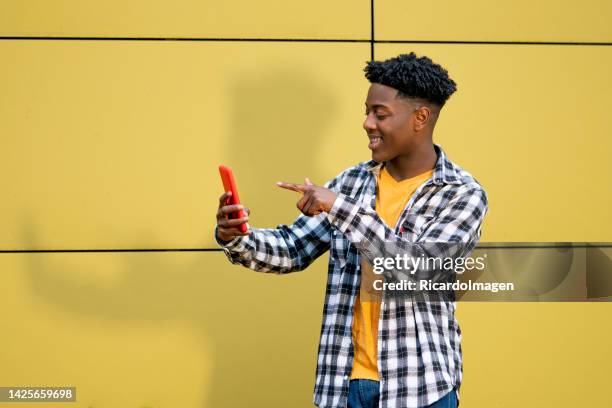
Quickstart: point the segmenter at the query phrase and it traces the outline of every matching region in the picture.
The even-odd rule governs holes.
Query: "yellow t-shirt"
[[[380,313],[380,301],[371,299],[365,295],[358,294],[355,303],[353,313],[354,317],[352,331],[354,350],[354,362],[351,375],[352,379],[359,378],[364,379],[379,380],[377,358],[378,325]],[[394,229],[399,218],[408,201],[419,186],[433,175],[433,170],[418,175],[398,182],[387,172],[386,167],[382,167],[377,180],[378,186],[378,193],[376,199],[376,212],[390,228]],[[371,286],[374,279],[374,275],[370,268],[365,269],[362,265],[362,272],[360,292],[364,292],[368,286]],[[361,301],[362,297],[369,300]]]

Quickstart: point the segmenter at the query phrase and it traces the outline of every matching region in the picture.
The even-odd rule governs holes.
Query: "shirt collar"
[[[440,145],[434,144],[434,148],[438,157],[435,165],[432,179],[434,184],[438,185],[449,184],[462,184],[461,178],[458,167],[447,157]],[[364,164],[364,169],[377,175],[382,167],[382,163],[378,163],[372,159]]]

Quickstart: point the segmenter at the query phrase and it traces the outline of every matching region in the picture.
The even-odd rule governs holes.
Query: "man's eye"
[[[380,114],[374,113],[375,117],[380,120],[385,118],[387,115]],[[367,116],[369,115],[369,112],[366,111],[364,114]]]
[[[374,112],[374,116],[375,116],[377,120],[381,120],[385,119],[388,115],[381,114]],[[370,113],[371,112],[365,111],[365,116],[368,116]]]

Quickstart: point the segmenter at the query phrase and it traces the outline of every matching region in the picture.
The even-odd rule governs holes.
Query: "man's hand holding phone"
[[[217,235],[220,240],[225,241],[230,241],[238,236],[249,235],[247,222],[249,218],[250,211],[240,203],[237,186],[231,168],[220,164],[219,170],[225,192],[219,199],[219,208],[217,214]]]
[[[232,241],[235,237],[249,235],[251,231],[242,232],[239,225],[246,224],[249,218],[250,210],[241,204],[227,204],[232,195],[232,191],[227,191],[219,197],[219,208],[217,214],[217,236],[222,241]],[[245,211],[247,215],[240,218],[230,218],[231,214],[236,213],[241,210]]]

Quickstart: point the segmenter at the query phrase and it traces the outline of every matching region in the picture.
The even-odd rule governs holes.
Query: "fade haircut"
[[[369,61],[364,69],[365,75],[370,82],[385,85],[398,90],[398,97],[419,98],[425,100],[440,107],[444,106],[449,97],[456,91],[456,83],[449,77],[446,69],[435,63],[426,56],[418,57],[412,52],[382,61]]]

